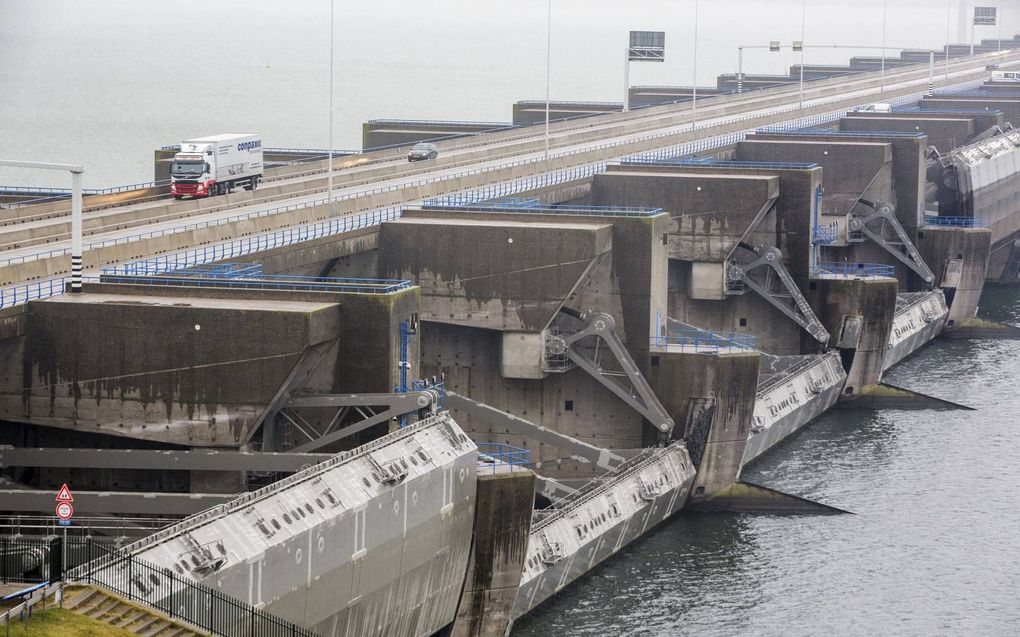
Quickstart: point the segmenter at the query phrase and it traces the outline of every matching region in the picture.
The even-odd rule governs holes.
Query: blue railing
[[[501,201],[464,201],[454,196],[426,200],[423,205],[433,208],[462,208],[469,209],[473,212],[495,212],[585,216],[618,217],[649,217],[663,213],[663,208],[624,207],[608,206],[561,206],[519,205],[508,204]]]
[[[816,264],[814,275],[831,275],[847,277],[876,276],[895,277],[895,270],[894,266],[883,264],[861,263],[847,263],[824,262]]]
[[[733,160],[723,160],[712,158],[679,158],[656,160],[651,160],[639,158],[626,158],[620,162],[626,164],[651,165],[686,166],[697,166],[742,169],[787,170],[804,170],[817,168],[819,164],[813,163],[779,162]]]
[[[477,443],[478,451],[478,473],[497,473],[503,467],[509,467],[512,472],[516,468],[528,468],[532,466],[532,459],[530,450],[515,447],[499,443]]]
[[[817,245],[831,245],[837,241],[839,229],[837,224],[833,223],[828,226],[815,225],[813,228],[813,243]]]
[[[660,347],[675,345],[686,347],[693,347],[695,351],[710,350],[717,350],[721,348],[735,348],[752,350],[757,348],[757,339],[755,335],[733,332],[717,332],[695,329],[680,329],[678,330],[667,330],[664,334],[651,337],[650,345]]]
[[[170,275],[142,276],[118,274],[104,274],[99,278],[102,283],[140,284],[156,286],[179,287],[207,287],[240,289],[337,292],[371,294],[388,294],[407,289],[413,285],[407,280],[362,279],[350,279],[285,275],[271,275],[261,279],[216,278]]]
[[[984,228],[989,226],[987,220],[970,217],[950,216],[937,216],[925,215],[924,222],[924,226],[947,227],[971,227]]]
[[[866,138],[878,136],[887,137],[914,138],[921,137],[926,134],[921,132],[901,131],[834,131],[830,129],[820,128],[807,128],[798,130],[786,131],[782,131],[784,136],[811,136],[824,135],[828,137],[845,138]],[[773,131],[769,131],[761,128],[758,132],[768,133]],[[848,116],[854,113],[849,111]]]

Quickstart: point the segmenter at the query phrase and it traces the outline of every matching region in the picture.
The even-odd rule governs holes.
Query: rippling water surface
[[[553,635],[731,636],[736,635],[1020,635],[1020,462],[1020,342],[938,340],[888,373],[889,382],[976,407],[977,411],[854,411],[829,413],[746,472],[748,480],[854,511],[855,515],[829,517],[746,515],[688,515],[669,522],[516,626],[514,637]],[[1020,291],[996,289],[984,294],[982,316],[1020,323]]]

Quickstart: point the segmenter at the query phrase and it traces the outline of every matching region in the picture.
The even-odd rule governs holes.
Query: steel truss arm
[[[563,312],[586,322],[586,327],[577,333],[561,337],[567,356],[596,380],[633,408],[663,434],[672,434],[674,422],[649,385],[621,340],[615,332],[615,321],[611,315],[601,312],[581,314],[563,307]],[[608,346],[622,369],[622,373],[614,370],[606,370],[599,363],[597,355],[593,357],[577,346],[579,341],[590,336],[596,337]],[[621,376],[625,377],[630,385],[620,380]]]
[[[831,337],[808,303],[782,262],[782,253],[778,248],[770,247],[755,251],[759,258],[747,264],[738,264],[732,261],[727,262],[726,270],[727,282],[741,282],[754,291],[800,326],[820,343],[827,343]],[[753,279],[750,275],[753,270],[766,266],[776,274],[785,290],[785,296],[781,296]],[[780,299],[792,300],[792,306]]]
[[[866,215],[851,214],[848,223],[848,230],[862,232],[880,246],[916,273],[928,284],[934,284],[934,275],[895,216],[892,204],[885,202],[874,202],[861,198],[860,203],[872,209],[873,213]],[[898,241],[887,239],[884,232],[887,227],[892,229]],[[873,225],[878,225],[877,230]]]
[[[589,444],[567,435],[550,430],[488,405],[448,391],[445,398],[447,407],[454,408],[497,426],[506,428],[514,434],[525,436],[569,453],[572,457],[582,462],[588,462],[604,469],[613,469],[626,459],[606,449]]]
[[[309,440],[290,449],[290,453],[305,453],[317,451],[343,439],[394,418],[413,413],[435,413],[440,395],[435,389],[416,392],[385,394],[321,395],[305,395],[291,398],[279,413]],[[289,414],[302,408],[337,408],[335,414],[325,429],[321,432],[299,417],[293,419]],[[342,418],[352,412],[362,419],[337,429]],[[373,412],[368,408],[385,407],[380,412]]]

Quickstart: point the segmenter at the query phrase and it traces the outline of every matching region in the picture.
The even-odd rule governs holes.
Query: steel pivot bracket
[[[931,287],[934,283],[934,274],[924,260],[895,216],[895,207],[889,202],[874,202],[861,198],[860,203],[873,210],[872,214],[862,215],[852,212],[848,217],[848,241],[852,232],[865,235],[920,276]],[[887,238],[885,232],[891,228],[896,238]]]
[[[672,433],[674,422],[651,388],[615,331],[615,320],[611,315],[603,312],[591,312],[583,313],[564,307],[559,311],[584,322],[586,326],[580,331],[572,334],[550,336],[557,350],[563,351],[569,359],[649,421],[667,439]],[[592,356],[587,349],[579,347],[579,342],[588,337],[595,337],[609,348],[622,370],[605,369],[599,362],[600,347],[596,347]]]
[[[726,293],[732,295],[746,292],[743,286],[750,288],[800,326],[820,343],[828,343],[830,335],[811,308],[790,274],[782,262],[782,252],[776,247],[751,249],[759,258],[746,264],[739,264],[732,260],[726,262]],[[768,273],[764,281],[759,281],[751,276],[752,272],[765,267]],[[779,281],[783,290],[777,291],[772,289],[773,274]]]

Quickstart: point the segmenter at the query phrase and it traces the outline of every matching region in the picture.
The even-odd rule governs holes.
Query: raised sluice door
[[[536,511],[527,549],[523,573],[512,613],[514,621],[527,613],[572,582],[679,510],[685,502],[695,476],[695,471],[684,443],[674,442],[669,447],[647,450],[546,509]]]
[[[883,362],[883,370],[888,369],[922,347],[942,332],[949,314],[949,310],[942,290],[938,289],[933,291],[901,294],[897,295],[897,305],[888,347]]]
[[[377,637],[430,636],[453,621],[463,583],[471,541],[476,491],[477,448],[446,412],[399,430],[226,504],[189,518],[125,549],[136,557],[162,568],[168,577],[198,582],[325,636]],[[169,588],[166,582],[147,582],[147,595],[157,597]]]
[[[778,370],[766,376],[759,382],[753,415],[753,421],[742,461],[742,466],[751,462],[830,408],[837,402],[847,377],[837,352],[831,351],[826,354],[782,357],[775,358]]]

